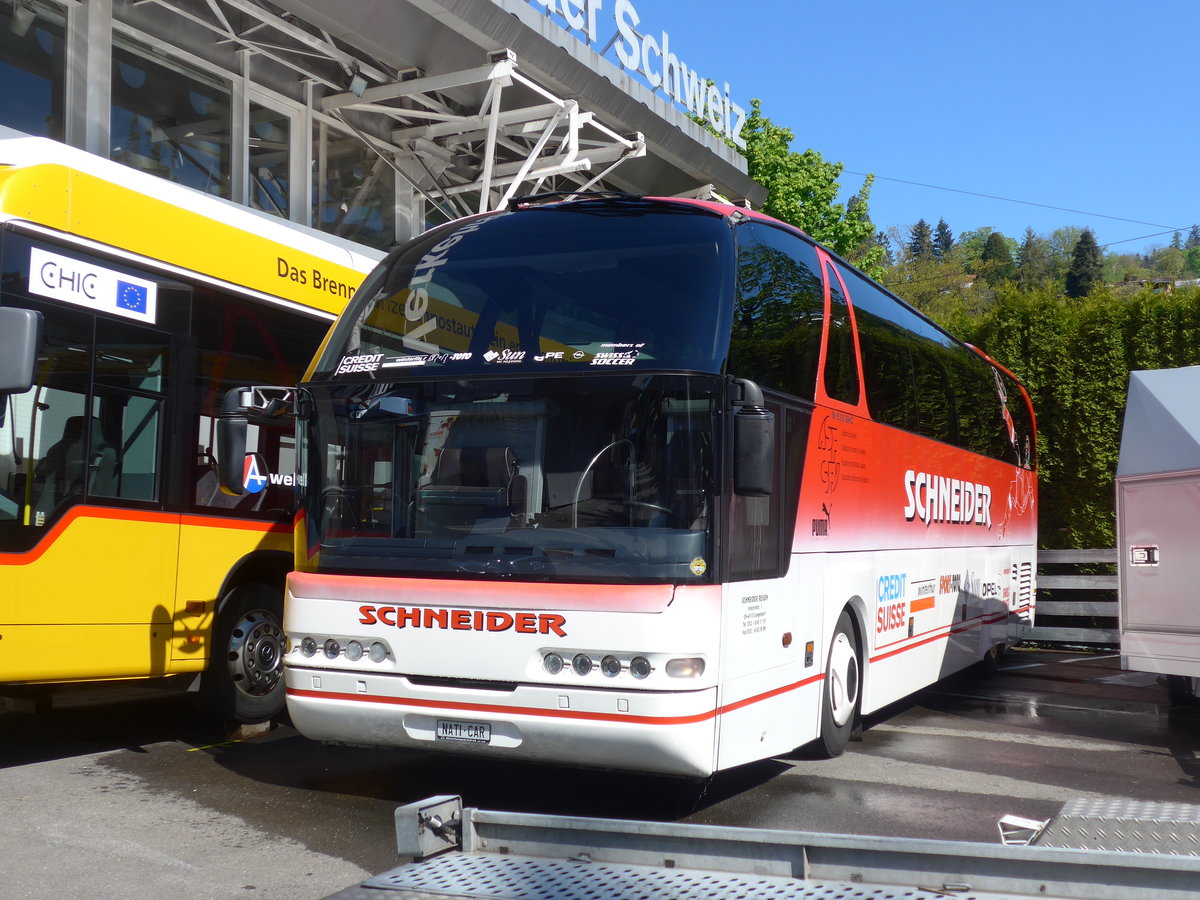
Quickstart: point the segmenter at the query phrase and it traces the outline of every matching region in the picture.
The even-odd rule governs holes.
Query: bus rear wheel
[[[858,642],[850,613],[844,610],[839,617],[831,642],[822,692],[821,724],[818,746],[827,758],[836,757],[843,752],[852,732],[858,712],[860,699],[861,679]]]
[[[1197,703],[1196,680],[1189,676],[1167,675],[1165,681],[1169,702],[1176,706],[1189,706]]]
[[[245,584],[234,589],[220,608],[213,640],[213,651],[201,681],[202,701],[210,710],[224,720],[242,724],[268,722],[282,711],[284,704],[282,665],[285,643],[282,627],[282,600],[279,591],[262,584]]]

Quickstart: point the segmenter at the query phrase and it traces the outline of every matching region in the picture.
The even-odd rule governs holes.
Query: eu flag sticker
[[[148,290],[143,286],[117,279],[117,307],[143,315],[148,312]]]

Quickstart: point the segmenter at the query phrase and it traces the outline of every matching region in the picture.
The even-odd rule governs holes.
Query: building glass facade
[[[225,65],[216,63],[220,41],[202,47],[180,30],[175,41],[158,20],[147,19],[141,31],[138,12],[154,4],[130,4],[112,12],[109,3],[0,0],[0,124],[27,134],[61,140],[165,179],[377,248],[385,248],[410,235],[397,233],[397,205],[412,204],[407,194],[398,194],[394,166],[384,150],[368,148],[362,129],[317,120],[304,96],[305,81],[292,72],[282,79],[276,67],[245,50],[232,54]],[[106,46],[95,43],[97,26],[112,37]],[[409,210],[402,221],[420,221],[416,210]],[[301,125],[313,121],[308,133]]]
[[[699,143],[679,147],[679,128],[695,126],[680,116],[636,121],[657,133],[671,153],[647,160],[651,145],[642,131],[582,107],[594,72],[579,62],[568,77],[557,71],[564,58],[536,42],[540,27],[508,35],[547,66],[540,77],[558,79],[555,91],[534,80],[537,69],[482,35],[507,30],[512,17],[484,22],[506,8],[506,0],[464,5],[453,0],[433,0],[442,12],[432,15],[427,0],[350,5],[328,0],[84,0],[0,0],[0,126],[56,140],[223,199],[382,250],[439,222],[506,205],[514,197],[542,191],[601,189],[694,196],[721,183],[704,169],[721,165],[741,191],[751,182]],[[636,118],[648,113],[624,95],[604,97],[609,109]]]

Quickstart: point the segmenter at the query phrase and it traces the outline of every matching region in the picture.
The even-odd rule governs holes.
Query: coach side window
[[[959,409],[963,398],[955,391],[951,376],[961,346],[913,311],[901,306],[898,315],[904,325],[912,331],[910,335],[917,403],[917,416],[916,433],[955,446],[960,446]]]
[[[1012,456],[1017,464],[1029,469],[1036,469],[1036,454],[1034,424],[1029,407],[1018,383],[1006,373],[994,370],[994,374],[1000,385],[1008,413],[1006,417],[1009,427],[1010,448]]]
[[[832,263],[827,263],[825,272],[829,290],[830,304],[829,325],[824,366],[824,389],[828,398],[852,405],[859,404],[860,389],[853,331],[845,293]]]
[[[843,267],[839,267],[849,290],[854,308],[862,358],[864,385],[869,412],[875,421],[916,432],[918,421],[916,387],[906,309],[868,280]]]
[[[810,401],[814,397],[824,306],[820,267],[814,248],[798,236],[775,227],[751,221],[738,227],[738,282],[728,367],[729,373]]]

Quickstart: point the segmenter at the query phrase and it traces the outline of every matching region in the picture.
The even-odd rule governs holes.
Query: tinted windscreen
[[[526,209],[447,225],[399,249],[363,285],[316,366],[313,378],[393,380],[408,374],[510,373],[516,371],[668,369],[718,373],[724,365],[732,310],[732,239],[725,218],[692,206],[662,202],[627,200],[618,203],[598,201]]]
[[[709,569],[717,415],[721,381],[718,377],[627,373],[620,375],[422,381],[383,385],[355,384],[312,385],[304,390],[312,409],[300,425],[301,484],[310,566],[320,571],[573,581],[703,582]]]

